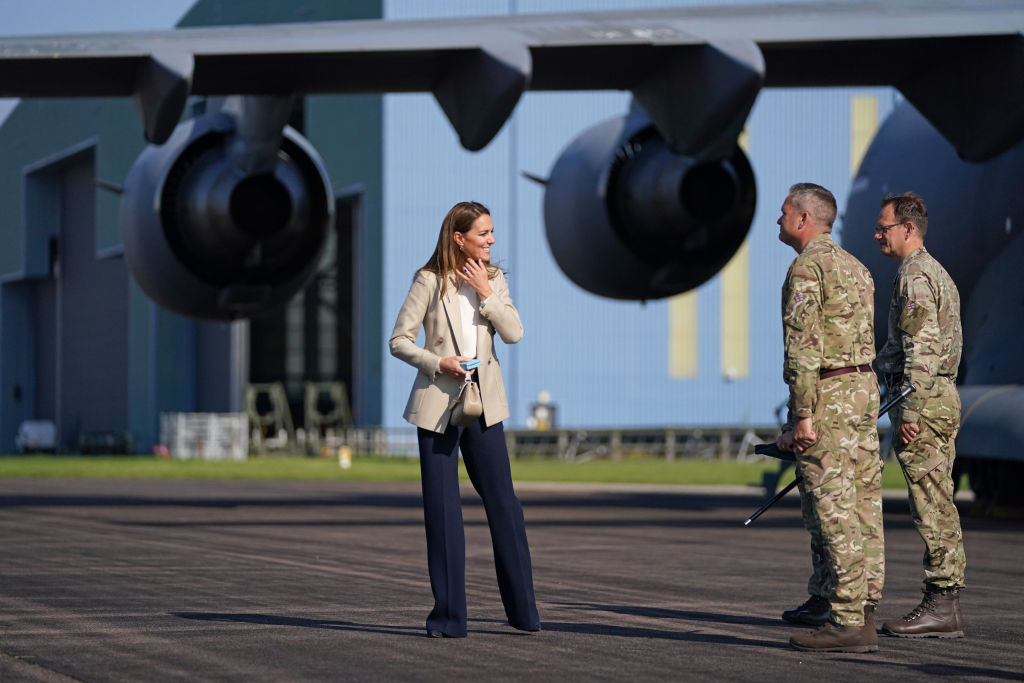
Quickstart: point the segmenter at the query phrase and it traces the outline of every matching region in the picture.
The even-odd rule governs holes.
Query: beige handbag
[[[454,425],[463,427],[468,426],[483,414],[483,407],[478,385],[472,380],[471,376],[467,375],[456,399],[455,405],[452,411],[450,422]]]

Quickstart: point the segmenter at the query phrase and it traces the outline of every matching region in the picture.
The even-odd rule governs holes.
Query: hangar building
[[[509,426],[523,427],[541,391],[556,404],[561,426],[772,425],[785,391],[781,378],[780,285],[793,252],[777,241],[776,217],[789,184],[807,179],[832,188],[842,208],[860,156],[899,95],[890,89],[762,90],[742,139],[756,176],[759,201],[746,244],[722,273],[695,291],[668,300],[633,303],[605,300],[578,289],[557,268],[543,236],[543,188],[522,174],[546,177],[564,147],[588,127],[629,109],[629,93],[526,93],[497,138],[480,153],[465,152],[431,94],[307,96],[296,107],[291,122],[318,149],[335,191],[335,229],[314,281],[285,308],[248,322],[214,323],[190,321],[157,308],[132,281],[123,262],[116,189],[144,144],[139,118],[131,101],[106,99],[24,100],[0,125],[0,233],[7,248],[0,252],[0,451],[11,451],[18,426],[27,419],[49,419],[58,425],[61,450],[75,451],[84,433],[109,431],[132,434],[136,451],[147,451],[157,439],[161,411],[241,411],[246,383],[283,381],[294,411],[300,414],[304,381],[342,381],[348,389],[356,424],[398,427],[414,371],[386,354],[391,327],[416,269],[430,256],[443,215],[457,201],[474,199],[490,206],[496,228],[496,260],[505,269],[527,333],[520,344],[500,349],[512,413]],[[180,26],[376,18],[397,19],[727,3],[636,0],[436,0],[304,0],[301,4],[259,0],[197,0]],[[836,232],[871,229],[840,222]]]

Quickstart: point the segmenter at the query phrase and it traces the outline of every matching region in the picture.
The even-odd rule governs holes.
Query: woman
[[[510,626],[526,631],[541,630],[534,596],[531,563],[522,508],[514,493],[502,423],[509,413],[499,362],[493,349],[493,336],[496,331],[505,343],[517,343],[524,332],[502,271],[489,263],[491,246],[495,243],[489,210],[477,202],[464,202],[454,205],[444,219],[432,258],[419,269],[399,314],[389,344],[392,355],[419,369],[403,418],[417,426],[430,578],[435,604],[425,623],[429,637],[466,637],[465,546],[458,478],[459,449],[472,483],[484,503],[492,540],[499,590]],[[479,385],[483,408],[482,416],[465,428],[449,424],[453,404],[467,375]],[[459,363],[479,359],[479,367],[467,372]],[[416,341],[421,325],[425,332],[425,348],[418,346]]]

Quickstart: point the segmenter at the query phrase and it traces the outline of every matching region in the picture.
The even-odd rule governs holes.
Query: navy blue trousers
[[[458,451],[460,447],[469,478],[484,504],[492,542],[499,591],[509,623],[516,628],[535,631],[540,625],[534,594],[531,562],[522,508],[514,492],[502,423],[485,428],[482,417],[468,427],[449,426],[444,435],[418,428],[418,434],[429,574],[435,604],[426,621],[427,630],[437,630],[450,637],[466,636],[467,620],[465,581],[465,541],[458,478]]]

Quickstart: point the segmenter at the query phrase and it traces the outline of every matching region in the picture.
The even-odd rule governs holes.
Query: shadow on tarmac
[[[617,605],[571,602],[553,602],[552,606],[568,609],[607,612],[640,617],[717,623],[768,626],[778,626],[780,620],[754,617],[749,614],[737,615],[687,610],[681,610],[644,606]]]
[[[765,502],[765,498],[753,495],[708,493],[601,492],[582,497],[531,493],[520,494],[530,527],[550,526],[585,527],[595,526],[624,527],[656,525],[667,528],[731,528],[743,525],[743,519]],[[165,497],[134,495],[110,495],[10,494],[0,496],[0,507],[175,507],[221,509],[242,508],[388,507],[402,509],[418,509],[423,506],[420,492],[383,494],[344,491],[330,496],[321,495],[280,497],[244,496]],[[564,517],[546,515],[541,519],[531,519],[530,510],[540,508],[576,510],[590,508],[704,511],[738,509],[736,520],[685,517],[653,521],[646,513],[639,519],[622,515],[614,519],[590,519],[576,515]],[[398,526],[408,523],[403,520],[339,520],[296,520],[290,521],[233,520],[173,522],[152,520],[122,522],[144,526],[260,526],[264,525],[333,526]],[[767,529],[789,528],[794,524],[787,514],[772,516],[772,511],[799,510],[799,500],[794,496],[783,500],[749,527]],[[906,501],[888,498],[882,502],[887,528],[914,528]],[[969,506],[960,504],[960,515],[974,529],[1019,531],[1019,521],[969,515]],[[471,493],[461,498],[464,508],[483,507],[479,497]],[[466,519],[466,526],[480,525],[484,522]]]
[[[741,645],[788,649],[788,645],[776,641],[706,633],[696,631],[684,632],[629,626],[621,626],[580,622],[544,621],[543,626],[544,631],[587,635],[683,641],[725,645]],[[337,620],[324,620],[251,613],[173,612],[171,616],[207,622],[223,622],[347,631],[418,637],[427,637],[423,627],[394,626]],[[477,623],[502,623],[495,620],[479,619],[470,619],[471,630],[474,635],[481,634],[511,635],[512,631],[472,628]],[[531,634],[518,634],[529,638]]]
[[[173,612],[170,614],[178,618],[209,622],[243,623],[248,624],[348,631],[418,637],[426,637],[424,626],[396,626],[377,624],[363,624],[349,621],[313,619],[275,615],[251,613],[174,612]]]

